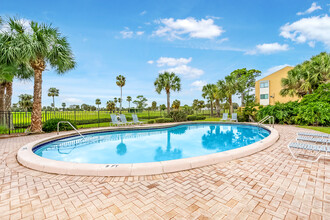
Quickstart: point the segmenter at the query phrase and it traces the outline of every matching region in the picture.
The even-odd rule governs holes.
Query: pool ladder
[[[263,119],[258,122],[258,126],[262,125],[262,124],[268,120],[268,121],[270,124],[270,126],[274,128],[274,117],[273,116],[269,116],[269,115],[263,118]]]
[[[72,124],[68,121],[59,121],[57,124],[57,135],[59,135],[59,127],[60,123],[66,123],[70,125],[84,140],[85,138]]]

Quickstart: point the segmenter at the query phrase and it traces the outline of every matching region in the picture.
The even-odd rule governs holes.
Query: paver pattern
[[[0,139],[0,219],[330,219],[330,160],[321,159],[318,163],[313,163],[294,160],[285,146],[294,139],[297,131],[308,131],[301,128],[278,125],[274,127],[280,132],[280,139],[272,146],[263,151],[250,156],[227,162],[186,171],[160,175],[132,177],[94,177],[55,175],[32,170],[18,164],[15,156],[18,149],[25,144],[55,134],[46,134]]]

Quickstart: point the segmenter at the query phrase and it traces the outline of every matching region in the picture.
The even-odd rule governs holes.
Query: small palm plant
[[[122,100],[122,87],[124,87],[126,82],[126,80],[124,76],[120,75],[119,74],[116,78],[117,81],[116,82],[117,86],[119,86],[121,90],[121,95],[120,99]],[[122,102],[118,102],[120,103],[120,111],[122,111]]]
[[[170,112],[170,91],[180,91],[181,89],[181,81],[179,77],[174,74],[176,73],[170,73],[165,71],[164,73],[160,73],[155,82],[154,83],[155,88],[156,86],[156,91],[159,95],[163,90],[166,92],[167,96],[167,109],[168,115]]]
[[[99,109],[99,105],[101,105],[101,101],[98,97],[95,101],[95,103],[98,107],[98,111]]]
[[[65,112],[66,103],[62,103],[63,112],[64,110]]]
[[[54,114],[55,116],[55,96],[57,96],[58,98],[59,94],[59,89],[54,88],[50,88],[48,91],[48,96],[53,98],[53,102]]]
[[[31,121],[31,132],[42,132],[42,102],[41,104],[42,96],[42,74],[48,64],[60,74],[67,72],[75,67],[75,61],[69,44],[66,38],[62,36],[58,29],[46,24],[41,24],[32,21],[27,24],[17,19],[9,19],[8,24],[10,28],[2,34],[0,41],[0,49],[2,56],[0,56],[0,63],[12,64],[19,63],[24,63],[30,66],[34,71],[34,88],[33,107]]]
[[[28,94],[21,94],[19,97],[19,101],[18,103],[19,107],[25,111],[25,117],[27,117],[27,114],[28,110],[32,108],[33,102],[32,103],[33,96]]]

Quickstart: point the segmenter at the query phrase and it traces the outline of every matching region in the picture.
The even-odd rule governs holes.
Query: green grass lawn
[[[309,129],[322,132],[330,134],[330,127],[323,127],[309,126],[297,126],[297,127]]]

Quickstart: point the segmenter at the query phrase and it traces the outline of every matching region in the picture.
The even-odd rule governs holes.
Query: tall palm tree
[[[59,96],[59,89],[53,88],[49,88],[48,92],[48,96],[53,98],[53,103],[54,113],[55,115],[55,96]]]
[[[154,83],[156,90],[156,91],[159,95],[163,89],[166,92],[167,96],[167,112],[169,115],[170,111],[170,91],[180,91],[181,89],[181,81],[179,77],[174,74],[176,73],[170,73],[165,71],[164,73],[160,73],[158,77],[156,79]]]
[[[220,117],[220,102],[223,102],[226,98],[226,91],[225,84],[224,80],[219,80],[216,85],[216,91],[214,99],[215,97],[215,104],[216,108],[217,116]]]
[[[95,101],[95,103],[98,107],[98,111],[99,110],[99,106],[101,103],[101,101],[98,97]]]
[[[1,40],[0,49],[2,55],[0,58],[0,63],[8,63],[6,64],[21,62],[30,65],[34,71],[34,90],[33,107],[31,121],[31,132],[42,132],[42,116],[41,112],[42,108],[41,100],[42,92],[42,74],[46,67],[47,63],[60,74],[72,69],[75,67],[75,61],[69,44],[66,38],[61,35],[57,28],[53,28],[51,25],[41,24],[31,21],[28,26],[24,25],[20,20],[14,19],[9,19],[10,31],[4,33]]]
[[[225,77],[225,92],[227,100],[230,106],[230,115],[232,115],[233,111],[233,107],[232,96],[237,93],[238,87],[236,79],[234,75],[232,74],[231,74]]]
[[[32,100],[33,98],[33,96],[28,94],[22,94],[19,96],[19,100],[18,104],[21,109],[24,109],[25,113],[25,117],[27,117],[27,113],[28,109],[32,108],[33,104]]]
[[[211,118],[213,115],[213,103],[216,97],[217,90],[217,86],[214,84],[208,84],[204,86],[203,85],[202,93],[203,91],[202,96],[204,98],[208,98],[206,99],[210,100],[211,113]]]
[[[125,86],[126,80],[124,76],[120,75],[119,74],[116,78],[117,81],[116,82],[117,86],[119,86],[121,90],[121,95],[120,99],[122,100],[122,87]],[[120,102],[120,113],[122,110],[122,102]]]
[[[127,100],[129,104],[129,113],[130,111],[130,102],[132,101],[132,97],[131,96],[127,96],[126,102]]]

